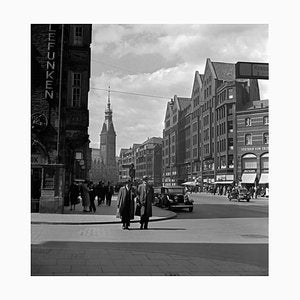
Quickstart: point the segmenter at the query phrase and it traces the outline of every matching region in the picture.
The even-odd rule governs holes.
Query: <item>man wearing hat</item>
[[[117,206],[119,210],[120,217],[123,225],[121,229],[129,229],[131,219],[134,219],[134,192],[132,189],[132,185],[131,181],[128,181],[125,186],[121,187],[119,191],[117,202]]]
[[[154,200],[154,193],[153,188],[148,182],[148,178],[147,176],[143,176],[143,183],[138,186],[138,192],[137,190],[138,198],[138,202],[139,202],[141,206],[141,210],[140,229],[148,229],[148,225],[149,219],[152,215],[152,204]]]

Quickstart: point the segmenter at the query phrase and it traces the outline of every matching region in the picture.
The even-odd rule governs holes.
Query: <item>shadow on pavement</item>
[[[251,205],[252,206],[233,205],[221,204],[217,205],[211,204],[194,204],[193,212],[189,212],[185,210],[179,210],[175,211],[178,219],[203,219],[226,218],[268,218],[268,207]]]
[[[57,253],[64,254],[70,254],[72,257],[87,254],[91,251],[95,252],[99,251],[100,257],[105,250],[108,256],[110,252],[115,253],[117,251],[128,251],[134,254],[139,252],[148,253],[158,253],[168,255],[178,255],[186,257],[191,257],[213,259],[229,262],[243,263],[266,269],[268,269],[268,244],[246,244],[202,243],[160,243],[151,242],[145,243],[133,242],[129,243],[105,242],[68,242],[51,241],[35,245],[31,245],[31,264],[34,265],[38,263],[41,255],[47,260],[52,261]]]

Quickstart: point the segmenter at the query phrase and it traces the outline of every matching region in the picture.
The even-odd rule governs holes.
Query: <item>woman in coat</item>
[[[152,204],[154,201],[154,192],[153,187],[148,184],[148,177],[144,175],[143,179],[143,183],[138,186],[138,192],[137,190],[138,197],[137,201],[141,206],[141,210],[140,229],[148,229],[148,225],[149,219],[152,215]]]
[[[123,224],[122,229],[129,229],[130,224],[130,220],[134,219],[134,192],[132,188],[132,185],[130,181],[128,181],[125,186],[124,186],[120,188],[117,201],[117,205],[122,223]]]
[[[90,205],[90,200],[89,193],[88,182],[86,181],[85,180],[81,187],[82,194],[81,192],[82,200],[83,212],[89,212],[88,209]]]
[[[75,206],[78,202],[79,190],[79,186],[74,182],[73,182],[70,187],[69,191],[69,195],[70,205],[71,205],[70,210],[72,210],[72,206],[73,207],[75,211]]]

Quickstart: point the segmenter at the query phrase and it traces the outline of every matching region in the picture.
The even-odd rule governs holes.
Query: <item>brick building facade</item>
[[[196,71],[193,84],[191,98],[181,98],[176,96],[167,104],[163,134],[163,184],[168,185],[176,185],[188,181],[198,182],[202,187],[217,182],[221,184],[231,183],[238,180],[240,176],[238,167],[240,159],[240,149],[237,140],[238,130],[237,117],[239,112],[245,113],[249,111],[254,112],[253,107],[254,103],[261,103],[257,80],[235,79],[235,64],[219,62],[213,62],[208,58],[203,75]]]

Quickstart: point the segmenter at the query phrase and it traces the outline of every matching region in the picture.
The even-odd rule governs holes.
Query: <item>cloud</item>
[[[151,136],[162,136],[163,122],[167,101],[175,95],[186,97],[190,97],[195,71],[203,73],[207,57],[214,61],[229,62],[234,63],[238,61],[268,61],[267,41],[268,37],[268,25],[147,25],[93,25],[92,59],[93,57],[91,88],[107,88],[109,84],[112,90],[160,96],[168,98],[162,99],[123,94],[112,92],[111,97],[114,124],[117,135],[117,155],[121,147],[129,147],[134,143],[141,143]],[[94,89],[91,89],[89,96],[90,124],[89,130],[90,138],[94,145],[98,145],[100,131],[102,127],[107,99],[107,92]],[[265,99],[268,94],[268,82],[260,82],[261,98]],[[101,63],[95,63],[98,59]]]

